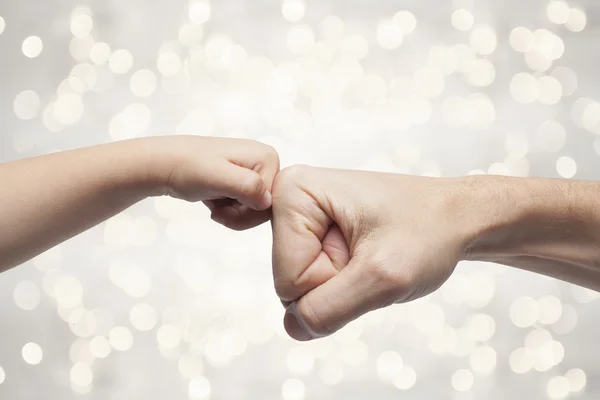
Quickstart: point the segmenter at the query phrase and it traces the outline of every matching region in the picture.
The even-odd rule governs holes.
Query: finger
[[[271,194],[261,176],[258,172],[227,162],[224,171],[213,184],[216,191],[222,196],[237,200],[241,203],[255,210],[262,211],[271,207],[272,199]]]
[[[276,201],[273,210],[273,267],[275,290],[282,301],[294,301],[310,290],[335,276],[337,270],[328,255],[323,249],[321,242],[329,230],[329,220],[327,216],[314,202],[305,204],[305,209],[300,213]]]
[[[349,250],[342,232],[337,225],[333,225],[329,230],[322,241],[322,249],[317,258],[301,276],[301,278],[293,282],[290,281],[286,287],[285,291],[288,292],[285,298],[293,300],[280,299],[285,309],[296,299],[335,276],[337,273],[347,265],[350,258]]]
[[[250,229],[260,225],[270,220],[271,213],[268,210],[260,211],[253,210],[246,208],[246,211],[241,214],[238,214],[230,208],[214,210],[210,217],[216,222],[227,227],[227,228],[239,231]]]
[[[374,267],[367,262],[365,258],[354,257],[344,269],[332,279],[317,287],[289,306],[284,317],[284,325],[289,335],[294,339],[304,341],[327,336],[339,330],[348,323],[370,311],[392,304],[399,295],[400,287],[396,278],[391,274],[387,274],[383,269]]]
[[[213,212],[216,210],[227,207],[228,206],[232,206],[236,204],[241,204],[236,200],[228,198],[221,198],[219,199],[204,200],[203,202],[210,211]]]
[[[231,150],[234,151],[229,161],[234,164],[255,171],[264,178],[262,179],[270,192],[275,179],[280,169],[280,162],[278,153],[273,147],[257,141],[250,140],[243,146]]]
[[[347,265],[351,257],[349,248],[345,238],[341,230],[337,224],[333,224],[329,229],[322,242],[322,250],[326,253],[335,269],[339,271]]]

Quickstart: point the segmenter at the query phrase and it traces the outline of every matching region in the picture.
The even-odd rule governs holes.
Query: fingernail
[[[287,308],[286,313],[284,317],[284,326],[289,335],[294,339],[301,341],[308,341],[314,338],[312,336],[305,327],[305,324],[302,323],[302,318],[298,315],[297,306],[295,302]]]
[[[261,204],[262,204],[267,208],[271,207],[272,203],[272,197],[271,193],[267,190],[264,194],[261,200]]]

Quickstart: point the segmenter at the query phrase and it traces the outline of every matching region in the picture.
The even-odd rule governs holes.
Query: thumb
[[[226,171],[226,175],[215,183],[215,189],[221,194],[226,197],[234,199],[252,209],[260,211],[265,210],[271,207],[272,197],[261,175],[255,171],[233,164],[229,163]]]
[[[327,336],[334,333],[353,320],[373,310],[392,304],[398,296],[398,286],[396,281],[373,261],[361,256],[355,256],[350,260],[349,264],[334,277],[306,294],[287,308],[284,320],[284,326],[289,335],[296,340],[305,341]]]

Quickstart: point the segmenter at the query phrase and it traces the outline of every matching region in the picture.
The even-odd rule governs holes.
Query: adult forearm
[[[529,270],[594,289],[600,290],[600,183],[592,182],[550,179],[517,178],[484,176],[468,178],[463,198],[467,201],[465,209],[470,209],[472,232],[465,256],[466,259],[494,262]]]
[[[47,155],[0,164],[0,244],[0,272],[20,264],[30,258],[124,210],[152,193],[156,188],[147,166],[147,156],[143,141],[133,140]]]

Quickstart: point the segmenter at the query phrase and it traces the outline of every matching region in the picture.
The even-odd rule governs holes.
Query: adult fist
[[[414,300],[435,290],[449,277],[467,247],[469,234],[460,205],[463,191],[459,180],[422,177],[360,171],[349,171],[300,166],[283,169],[277,176],[273,188],[273,233],[274,237],[273,262],[275,290],[287,308],[284,324],[289,335],[298,340],[308,340],[332,334],[349,322],[370,311],[396,303]]]

